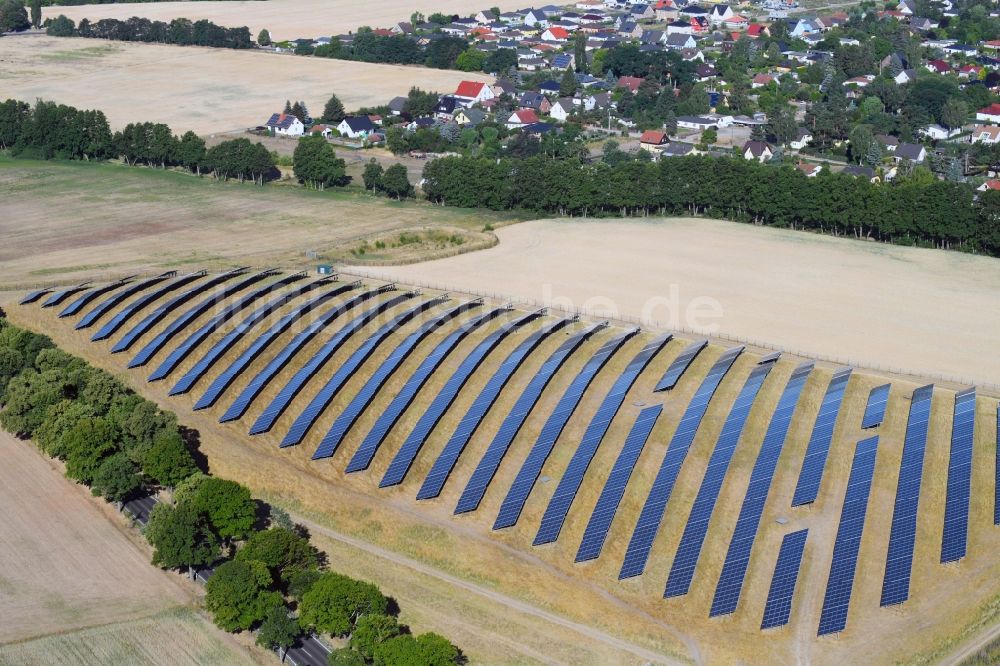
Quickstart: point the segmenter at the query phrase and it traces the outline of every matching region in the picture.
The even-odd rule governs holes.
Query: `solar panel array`
[[[305,273],[299,273],[286,276],[271,282],[247,295],[225,308],[218,314],[190,334],[175,348],[166,357],[147,379],[147,381],[156,381],[164,378],[168,375],[199,345],[226,322],[240,312],[265,296],[305,277]]]
[[[29,292],[19,301],[19,305],[25,305],[33,303],[37,301],[44,296],[52,292],[53,288],[44,288]]]
[[[598,558],[634,467],[663,408],[662,404],[641,409],[628,435],[608,477],[589,520],[576,555],[575,562],[581,562]]]
[[[557,539],[567,515],[574,501],[585,474],[618,411],[625,399],[626,394],[655,355],[673,338],[670,334],[657,338],[646,344],[627,366],[618,378],[596,411],[559,482],[542,518],[540,526],[534,540],[534,545],[550,543]]]
[[[361,414],[369,406],[376,395],[415,348],[422,341],[430,334],[461,314],[471,309],[482,305],[482,300],[477,300],[464,303],[450,309],[438,317],[426,323],[408,336],[396,347],[375,371],[362,388],[340,414],[321,441],[313,458],[319,457],[320,451],[329,451],[331,456],[338,447]]]
[[[99,318],[126,299],[165,280],[176,276],[176,271],[169,271],[133,284],[126,289],[112,295],[97,305],[85,315],[81,319],[74,328],[78,330],[92,326]]]
[[[599,327],[591,327],[575,334],[563,343],[544,363],[527,385],[507,415],[470,478],[456,506],[454,513],[459,514],[477,509],[501,462],[519,430],[536,404],[545,388],[555,374],[582,343],[604,324]]]
[[[833,556],[822,607],[818,630],[820,636],[841,631],[845,628],[850,602],[875,464],[878,442],[878,435],[858,442],[856,446],[846,492],[834,545]]]
[[[643,573],[647,559],[681,467],[714,393],[725,376],[743,350],[742,345],[725,351],[716,361],[693,396],[680,420],[659,468],[630,539],[619,575],[619,579],[637,576]]]
[[[867,429],[880,425],[884,419],[885,412],[891,387],[891,384],[885,384],[871,389],[868,399],[865,413],[862,420],[862,428]]]
[[[761,625],[762,630],[786,625],[789,620],[796,585],[808,532],[807,528],[784,535],[779,551],[766,602]]]
[[[99,296],[114,290],[132,281],[137,276],[131,275],[111,283],[88,290],[79,296],[70,303],[59,313],[59,317],[62,318],[75,315],[84,307]]]
[[[445,359],[464,338],[477,329],[507,311],[505,308],[494,308],[488,312],[465,322],[438,344],[406,381],[403,388],[399,390],[387,409],[383,412],[357,449],[346,469],[348,473],[364,470],[368,467],[388,433],[411,403],[418,392]]]
[[[57,306],[72,295],[80,292],[86,290],[90,282],[85,282],[76,286],[63,289],[53,293],[43,302],[42,307],[47,308]]]
[[[199,317],[210,309],[237,293],[258,282],[275,274],[274,270],[270,270],[252,275],[237,283],[230,285],[198,303],[177,317],[138,352],[128,363],[129,368],[138,367],[144,365],[177,334],[183,329],[188,327]],[[209,285],[203,285],[202,290],[207,289]]]
[[[417,500],[430,499],[438,496],[467,444],[509,380],[523,363],[546,338],[566,326],[571,321],[564,319],[560,319],[532,334],[504,359],[460,421],[430,470],[417,494]]]
[[[316,392],[312,400],[294,421],[288,432],[282,441],[282,446],[296,445],[302,441],[309,430],[343,386],[357,371],[360,367],[389,336],[424,311],[446,302],[448,298],[437,298],[422,302],[398,315],[381,327],[367,338],[334,373],[330,379]],[[327,457],[334,452],[321,443],[313,458]]]
[[[202,396],[194,405],[195,410],[207,408],[214,404],[222,393],[250,364],[260,354],[276,339],[285,332],[298,320],[320,304],[332,297],[333,293],[327,293],[314,298],[286,315],[275,324],[258,336],[245,351],[221,373],[214,379]],[[335,291],[347,291],[353,288],[353,285],[346,285]],[[371,297],[375,292],[368,292],[362,296]],[[347,303],[354,303],[357,299],[353,299]],[[242,394],[238,400],[246,399]]]
[[[845,390],[852,372],[851,368],[844,368],[834,373],[829,383],[818,413],[802,464],[791,505],[793,507],[813,503],[818,495],[826,462],[829,454],[833,433],[842,403]]]
[[[670,570],[664,594],[666,598],[684,595],[688,593],[723,482],[750,412],[761,386],[775,364],[776,359],[755,366],[733,404],[714,448],[689,516]]]
[[[273,400],[266,407],[250,429],[250,434],[255,435],[269,430],[292,401],[306,385],[347,341],[379,315],[415,296],[415,292],[404,292],[376,304],[347,323],[333,334],[320,348],[292,377],[280,390]],[[288,446],[300,443],[312,421],[318,414],[315,407],[300,415],[282,441],[281,446]],[[231,420],[233,409],[246,410],[245,405],[241,402],[233,405],[224,417]],[[300,347],[296,347],[295,352],[284,355],[281,361],[282,367]],[[259,389],[255,388],[252,395],[256,396]]]
[[[397,485],[403,481],[414,460],[431,432],[469,378],[487,356],[500,342],[517,329],[541,316],[541,311],[525,315],[503,325],[484,340],[465,358],[420,418],[396,454],[379,483],[379,488]]]
[[[182,276],[159,288],[142,296],[120,310],[91,337],[91,341],[98,341],[103,340],[111,336],[123,325],[136,314],[152,303],[158,300],[170,292],[180,288],[204,276],[206,272],[202,271]]]
[[[959,392],[955,398],[952,435],[948,471],[941,558],[942,563],[957,561],[966,555],[969,514],[971,474],[976,402],[976,392],[974,388]]]
[[[654,392],[658,392],[673,389],[676,385],[683,374],[694,360],[707,345],[707,339],[690,343],[674,360],[669,367],[654,389]]]
[[[811,361],[798,366],[793,372],[773,414],[751,474],[748,487],[733,534],[713,600],[710,617],[733,613],[737,607],[763,511],[780,455],[783,449],[791,421],[803,388],[813,367]]]
[[[214,344],[170,390],[169,395],[185,393],[221,358],[256,325],[263,322],[280,308],[290,303],[300,296],[327,284],[327,280],[323,279],[308,284],[275,298],[256,310]],[[286,328],[297,319],[323,303],[356,287],[357,283],[348,285],[342,285],[330,291],[321,294],[297,307],[274,326],[269,333],[274,333],[257,350],[255,354],[260,352],[276,335],[280,334],[279,328]],[[243,368],[229,377],[222,389],[226,387]],[[245,358],[243,367],[251,361],[253,357]],[[260,336],[251,347],[257,346]],[[159,373],[159,369],[151,377]]]
[[[493,526],[494,530],[510,527],[516,523],[543,466],[567,422],[582,398],[583,394],[597,374],[614,354],[632,337],[637,334],[639,330],[633,330],[606,342],[588,361],[577,375],[563,394],[559,402],[546,421],[535,443],[521,467],[502,504]]]
[[[902,603],[908,599],[915,539],[919,498],[930,413],[933,384],[915,389],[912,397],[904,442],[892,520],[886,566],[880,605],[885,606]]]
[[[278,375],[294,356],[330,324],[355,308],[385,292],[392,287],[381,287],[357,295],[327,310],[308,325],[272,357],[265,367],[252,378],[219,419],[221,423],[241,418],[252,403],[274,377]],[[289,392],[283,392],[263,412],[251,429],[250,435],[268,430],[297,392],[309,377],[301,375],[301,371],[291,379]],[[313,358],[313,367],[317,368],[328,359],[353,330],[345,327],[338,330]],[[345,335],[338,335],[342,330]]]

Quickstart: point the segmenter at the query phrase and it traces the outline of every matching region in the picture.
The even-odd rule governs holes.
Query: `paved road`
[[[283,661],[294,666],[326,666],[330,650],[312,635],[303,639],[301,639],[285,653]]]

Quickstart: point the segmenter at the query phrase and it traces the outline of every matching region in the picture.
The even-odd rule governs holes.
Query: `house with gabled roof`
[[[980,143],[990,145],[1000,143],[1000,126],[994,125],[977,125],[970,134],[970,143]]]
[[[492,99],[496,96],[491,86],[483,82],[464,80],[459,83],[454,94],[455,98],[469,105]]]
[[[572,97],[565,97],[557,100],[552,106],[549,113],[551,117],[561,122],[565,122],[575,110],[576,106]]]
[[[667,35],[665,39],[665,44],[668,48],[677,50],[696,47],[697,42],[691,34],[677,33]]]
[[[762,36],[770,36],[770,31],[767,25],[759,23],[750,23],[747,27],[746,34],[748,37],[756,39]]]
[[[925,148],[921,144],[905,143],[900,143],[894,152],[893,159],[898,162],[906,160],[916,163],[921,163],[926,159],[927,153]]]
[[[751,140],[744,143],[740,153],[746,160],[755,160],[762,163],[770,159],[773,155],[773,151],[768,142]]]
[[[1000,122],[1000,104],[994,103],[986,107],[979,109],[976,113],[976,120],[985,121],[996,124]]]
[[[375,131],[375,127],[368,116],[346,116],[337,127],[341,135],[351,138],[366,138]]]
[[[543,29],[547,27],[549,23],[547,15],[543,11],[533,9],[523,16],[523,23],[528,26]]]
[[[289,113],[274,113],[265,124],[268,129],[272,131],[275,135],[299,137],[303,135],[305,130],[304,124],[295,116]]]
[[[640,148],[652,153],[658,153],[669,141],[667,133],[661,130],[647,130],[640,136]]]
[[[539,122],[539,118],[533,109],[518,109],[510,115],[506,122],[506,126],[508,130],[519,129]]]
[[[710,22],[717,25],[722,23],[734,15],[732,8],[727,4],[715,4],[712,8],[709,14],[709,18]]]
[[[484,111],[473,107],[461,109],[454,114],[454,121],[461,126],[476,127],[486,119],[487,115]]]
[[[541,34],[540,38],[545,41],[564,42],[568,40],[570,35],[569,31],[561,27],[555,26],[545,29]]]
[[[522,94],[518,103],[519,108],[532,110],[542,114],[548,114],[551,109],[551,103],[547,97],[539,92],[529,91]]]
[[[643,78],[630,76],[621,76],[616,83],[616,88],[623,88],[634,94],[637,93],[639,88],[644,80]]]

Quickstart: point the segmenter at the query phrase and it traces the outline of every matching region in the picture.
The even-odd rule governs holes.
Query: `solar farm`
[[[997,395],[988,389],[885,376],[780,353],[582,318],[546,309],[527,311],[488,299],[355,278],[242,267],[219,273],[167,272],[26,293],[7,314],[110,370],[199,429],[210,465],[264,493],[289,498],[362,534],[376,511],[386,532],[431,526],[446,536],[411,553],[434,563],[450,563],[464,575],[600,627],[661,654],[663,663],[836,663],[863,655],[866,663],[910,662],[962,635],[999,591],[995,552],[1000,543],[1000,479]],[[579,603],[579,589],[596,605]],[[373,531],[373,541],[396,538]]]

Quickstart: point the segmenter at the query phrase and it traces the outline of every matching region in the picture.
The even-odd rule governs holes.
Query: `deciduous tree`
[[[266,565],[256,561],[231,560],[216,568],[206,585],[205,606],[212,613],[215,624],[224,630],[232,632],[246,630],[263,621],[269,610],[276,608],[284,609],[284,605],[279,594],[268,589],[272,583],[271,576]]]

